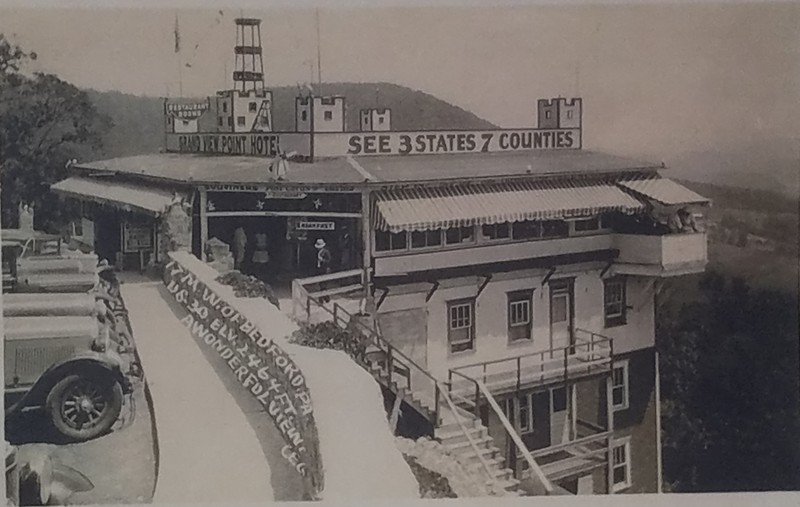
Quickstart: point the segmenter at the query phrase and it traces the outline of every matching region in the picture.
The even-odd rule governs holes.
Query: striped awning
[[[127,183],[115,182],[111,180],[81,177],[71,177],[51,185],[51,191],[82,200],[88,200],[116,207],[128,211],[135,211],[157,216],[165,212],[176,196],[172,191]],[[178,195],[185,199],[186,195]]]
[[[710,200],[667,178],[647,178],[622,181],[617,184],[632,191],[639,196],[653,200],[663,205],[704,204],[708,204]]]
[[[380,195],[376,203],[376,228],[393,232],[406,231],[420,231],[444,228],[534,220],[566,218],[591,215],[611,211],[633,213],[644,209],[644,204],[612,184],[594,183],[590,184],[572,183],[558,184],[528,181],[476,186],[409,189],[386,191]]]

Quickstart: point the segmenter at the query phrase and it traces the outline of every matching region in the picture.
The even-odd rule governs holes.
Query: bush
[[[331,321],[314,324],[304,324],[291,335],[290,342],[315,348],[323,349],[342,350],[359,362],[363,362],[365,356],[367,343],[363,335],[356,330],[348,329],[342,329]]]
[[[279,308],[279,302],[272,289],[269,285],[253,276],[246,275],[238,271],[231,271],[218,277],[216,281],[222,284],[231,286],[234,292],[237,297],[252,298],[265,298],[277,308]]]
[[[420,465],[414,456],[403,455],[419,484],[420,494],[421,498],[457,498],[448,481],[443,475],[428,469]]]

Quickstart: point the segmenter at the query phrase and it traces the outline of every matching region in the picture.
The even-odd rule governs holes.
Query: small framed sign
[[[153,248],[153,230],[150,226],[126,223],[123,224],[123,251],[127,253],[134,252],[138,252],[144,250],[149,250]]]

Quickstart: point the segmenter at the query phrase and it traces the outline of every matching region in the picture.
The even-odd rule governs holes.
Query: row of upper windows
[[[573,112],[572,110],[568,110],[567,112],[566,110],[566,116],[569,120],[573,118]],[[552,111],[548,110],[546,111],[545,112],[545,118],[550,119],[552,116]]]
[[[248,111],[251,112],[256,112],[258,107],[258,106],[257,102],[252,101],[248,103]],[[222,106],[222,112],[227,114],[228,110],[228,103],[223,101]]]
[[[450,352],[455,353],[475,350],[476,345],[475,340],[475,297],[448,302],[448,340]],[[513,343],[533,340],[533,289],[507,292],[507,330],[509,343]],[[604,281],[603,303],[606,328],[625,324],[627,307],[626,296],[626,281],[624,277],[614,277]],[[564,316],[566,319],[566,308],[564,308]],[[551,319],[556,318],[554,311]]]
[[[324,110],[323,115],[325,121],[331,121],[333,118],[333,112],[331,111],[325,111]],[[308,121],[308,112],[307,110],[303,110],[302,112],[301,110],[301,121],[306,122],[304,121]],[[383,123],[382,120],[381,123]]]
[[[579,235],[600,230],[603,226],[598,216],[573,220],[554,220],[507,222],[495,224],[485,224],[480,227],[481,241],[520,241],[536,239],[569,237],[571,235]],[[413,250],[469,244],[476,243],[476,226],[467,226],[425,231],[414,231],[410,233],[404,231],[393,233],[386,231],[375,231],[375,248],[376,252]]]

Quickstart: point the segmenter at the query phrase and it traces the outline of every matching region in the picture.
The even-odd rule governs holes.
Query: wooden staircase
[[[521,495],[518,487],[520,483],[513,475],[513,471],[505,466],[504,452],[496,446],[487,429],[475,415],[455,405],[447,394],[447,387],[440,383],[428,372],[380,336],[377,330],[358,319],[338,301],[332,302],[327,298],[331,295],[343,296],[354,291],[353,285],[340,288],[326,288],[312,292],[308,291],[301,280],[294,280],[292,289],[293,311],[295,319],[309,323],[331,321],[341,328],[350,330],[365,346],[362,353],[353,358],[372,375],[378,383],[397,395],[404,396],[402,401],[431,423],[434,437],[465,466],[482,469],[489,487],[494,490],[504,490],[506,494]],[[312,282],[319,283],[321,277],[315,277]]]

